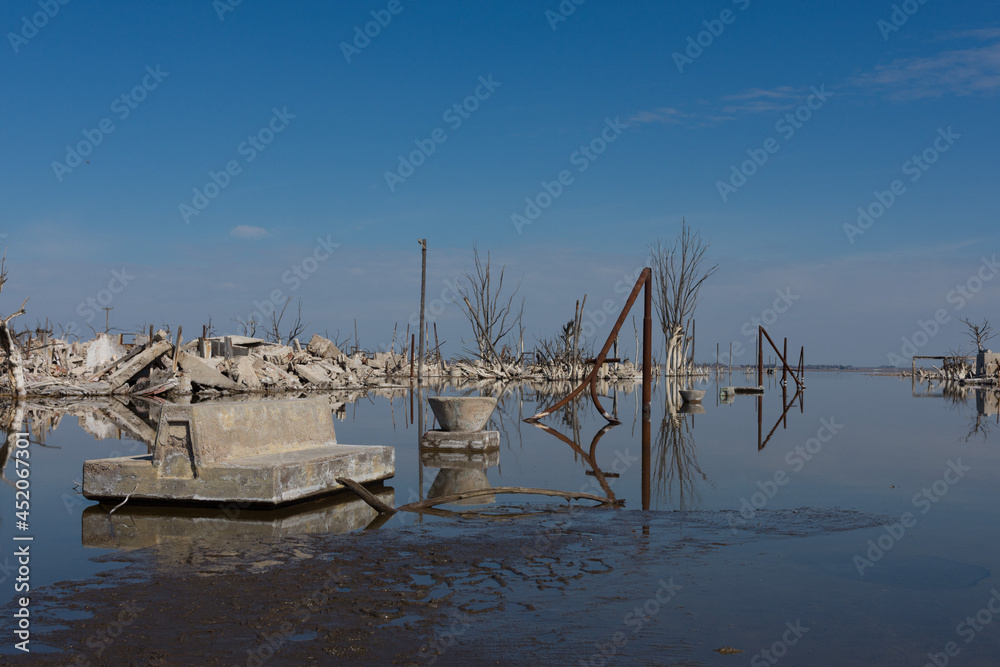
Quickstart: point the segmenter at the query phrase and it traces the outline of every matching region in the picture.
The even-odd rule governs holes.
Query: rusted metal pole
[[[766,337],[775,352],[781,359],[785,367],[789,367],[786,360],[782,355],[773,341],[762,326],[759,326],[759,333]],[[802,383],[794,372],[791,375],[799,387],[802,387]]]
[[[759,327],[757,345],[757,387],[763,387],[763,364],[762,341],[762,327]]]
[[[788,369],[787,363],[783,363],[782,378],[782,385],[784,386],[786,382],[786,376]],[[783,342],[783,358],[787,359],[788,354],[787,349],[787,337],[784,337]]]
[[[630,294],[622,311],[602,349],[595,359],[593,370],[571,393],[555,404],[524,420],[528,422],[534,422],[565,406],[577,396],[595,379],[611,348],[614,340],[636,300],[640,291],[646,283],[651,283],[651,270],[647,267],[643,271]],[[612,416],[598,406],[605,418],[610,422],[617,422]],[[649,327],[651,335],[651,320],[650,318]],[[651,359],[651,348],[648,353]],[[651,363],[645,365],[651,368]],[[644,357],[648,354],[644,351]]]
[[[646,276],[644,290],[643,347],[643,420],[649,420],[651,413],[651,390],[652,368],[652,275],[650,271]]]
[[[642,505],[644,511],[648,511],[650,507],[651,489],[651,447],[650,443],[651,431],[651,390],[652,368],[652,275],[650,271],[646,276],[645,282],[643,332],[644,339],[643,346],[643,398],[642,445]]]
[[[426,348],[425,317],[426,264],[426,258],[427,250],[426,239],[418,239],[418,242],[421,246],[421,278],[420,311],[419,320],[420,332],[419,355],[417,381],[418,386],[422,384],[424,371],[424,357]]]

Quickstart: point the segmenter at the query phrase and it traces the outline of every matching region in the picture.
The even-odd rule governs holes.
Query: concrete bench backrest
[[[321,399],[303,399],[164,406],[161,413],[153,455],[154,466],[164,466],[160,474],[189,477],[193,472],[192,467],[248,457],[307,449],[337,443],[329,402]]]

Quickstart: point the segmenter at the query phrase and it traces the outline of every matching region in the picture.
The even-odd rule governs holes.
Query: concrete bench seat
[[[129,498],[131,502],[180,503],[216,503],[235,502],[245,506],[277,506],[333,492],[343,488],[335,479],[344,476],[364,484],[394,476],[394,448],[337,444],[330,406],[322,399],[169,405],[162,409],[152,454],[85,461],[83,475],[83,496],[104,502]]]

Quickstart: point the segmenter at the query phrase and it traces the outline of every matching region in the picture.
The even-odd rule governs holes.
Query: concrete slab
[[[421,450],[425,449],[438,450],[477,450],[481,451],[499,449],[500,443],[500,435],[498,431],[471,431],[465,432],[457,431],[429,430],[422,435],[420,442]]]
[[[238,502],[256,506],[276,506],[330,493],[343,488],[335,479],[346,476],[362,484],[394,477],[394,451],[393,447],[338,445],[329,405],[324,399],[295,400],[171,405],[162,407],[152,454],[85,461],[83,473],[83,495],[90,499],[108,501],[130,498],[130,502],[165,503],[215,503]]]

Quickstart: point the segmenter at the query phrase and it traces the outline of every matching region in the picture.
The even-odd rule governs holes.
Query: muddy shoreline
[[[500,517],[440,521],[412,526],[362,531],[339,536],[323,534],[248,539],[229,536],[176,540],[143,549],[106,555],[101,560],[128,564],[87,581],[61,582],[34,592],[35,648],[59,651],[25,656],[34,665],[67,665],[456,664],[578,664],[609,653],[625,664],[715,664],[720,656],[702,635],[707,620],[685,612],[684,595],[672,596],[693,582],[702,560],[748,542],[807,537],[881,525],[887,517],[852,511],[806,509],[761,513],[750,526],[734,512],[646,512],[544,505],[491,507]],[[633,606],[656,614],[627,616]]]

